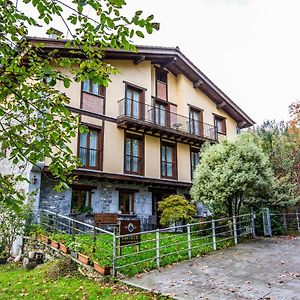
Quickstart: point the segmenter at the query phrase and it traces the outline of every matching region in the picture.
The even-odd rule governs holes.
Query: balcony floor
[[[190,133],[183,131],[179,129],[175,129],[156,124],[152,122],[149,122],[142,120],[126,116],[119,116],[117,119],[117,126],[120,128],[126,129],[143,133],[155,136],[177,141],[194,145],[200,146],[203,142],[208,141],[216,144],[217,140],[211,138]]]

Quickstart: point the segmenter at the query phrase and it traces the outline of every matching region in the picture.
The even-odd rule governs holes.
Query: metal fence
[[[39,217],[39,222],[54,238],[61,239],[68,245],[73,242],[79,242],[82,252],[87,254],[94,260],[98,261],[103,265],[112,267],[114,277],[118,274],[132,275],[143,271],[161,267],[172,263],[204,254],[208,252],[233,245],[243,241],[243,238],[250,236],[255,236],[254,223],[254,214],[241,215],[237,217],[225,218],[190,224],[174,226],[167,228],[140,232],[132,234],[120,235],[116,227],[112,227],[110,231],[64,216],[57,214],[47,210],[40,210]],[[139,236],[139,240],[126,246],[123,241],[133,236]]]
[[[183,225],[143,232],[116,236],[116,246],[114,258],[114,276],[118,272],[126,274],[132,274],[147,270],[164,266],[171,263],[201,255],[214,250],[232,245],[242,241],[243,237],[255,235],[254,228],[254,219],[252,214],[247,214],[236,217],[213,220],[191,224]],[[122,245],[122,239],[140,235],[140,241],[129,245]]]

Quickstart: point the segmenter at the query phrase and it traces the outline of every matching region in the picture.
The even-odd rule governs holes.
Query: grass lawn
[[[55,261],[41,265],[35,269],[28,271],[18,264],[12,264],[0,265],[0,300],[11,299],[28,299],[32,300],[47,299],[122,299],[134,299],[138,300],[155,299],[166,299],[147,293],[135,290],[123,285],[105,282],[97,282],[82,276],[78,271],[74,270],[66,274],[65,269],[63,274],[57,274],[53,275],[53,269],[55,272],[64,266],[58,266],[59,262]]]
[[[143,234],[142,237],[139,252],[136,245],[130,246],[122,247],[122,255],[117,260],[118,272],[128,276],[132,276],[138,273],[156,268],[156,248],[155,233]],[[162,267],[188,258],[188,248],[187,233],[161,233],[160,247],[161,247],[160,253],[161,261],[160,266]],[[108,235],[102,234],[97,236],[96,241],[95,251],[93,254],[93,238],[91,235],[83,234],[79,234],[75,236],[75,240],[81,244],[81,252],[89,256],[93,260],[97,261],[104,266],[112,266],[112,237]],[[192,233],[191,240],[191,245],[192,249],[191,253],[193,257],[202,255],[212,251],[212,236],[200,236],[199,233]],[[219,249],[228,247],[234,244],[232,237],[227,236],[217,238],[217,248]],[[72,236],[67,234],[51,234],[50,237],[60,242],[62,242],[68,245],[72,240]],[[120,251],[118,251],[118,255],[120,255]]]

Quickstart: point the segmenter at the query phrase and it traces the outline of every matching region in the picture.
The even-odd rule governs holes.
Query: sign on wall
[[[120,223],[120,235],[126,235],[130,234],[139,233],[141,230],[141,221],[139,220],[121,220]],[[123,237],[120,238],[120,245],[126,245],[137,244],[141,242],[141,235],[137,234],[139,235],[131,235]]]

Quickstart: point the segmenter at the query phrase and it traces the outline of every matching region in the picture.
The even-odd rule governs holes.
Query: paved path
[[[175,298],[180,299],[268,299],[276,300],[279,299],[300,299],[300,237],[296,238],[278,238],[258,239],[249,243],[235,246],[222,251],[218,251],[200,258],[197,258],[159,270],[155,270],[137,277],[131,278],[125,281],[141,287],[159,292],[163,294],[167,294]]]

